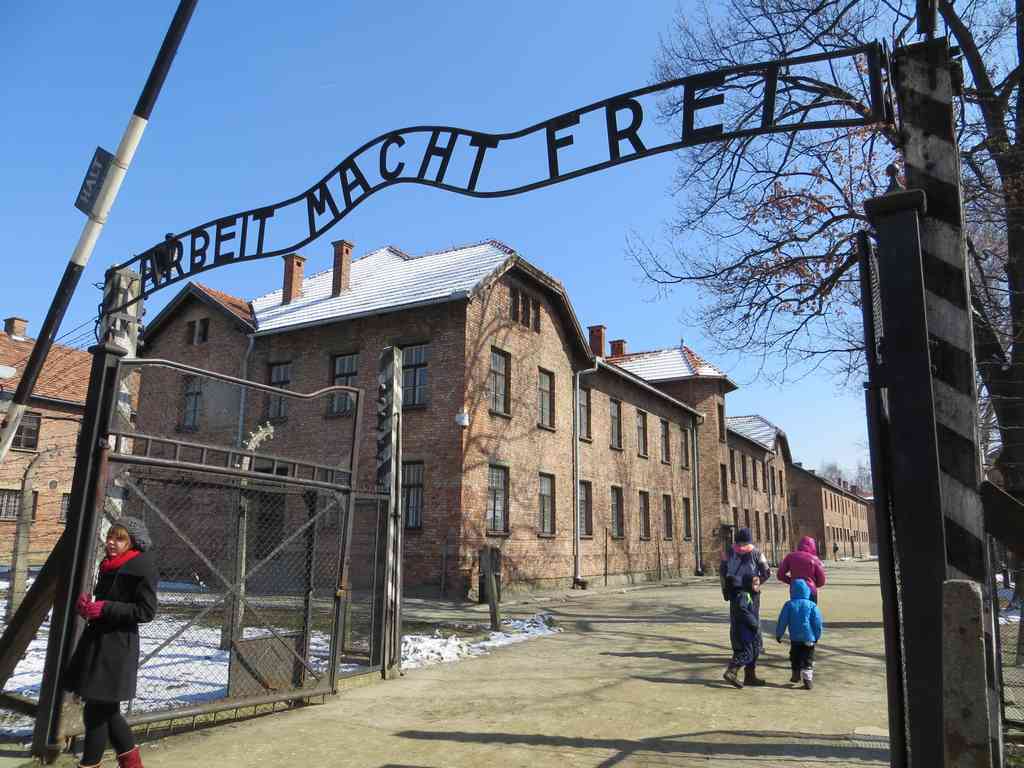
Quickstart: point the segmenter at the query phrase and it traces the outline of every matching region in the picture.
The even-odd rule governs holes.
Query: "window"
[[[691,502],[689,498],[684,497],[682,500],[683,506],[683,524],[684,538],[688,540],[692,538],[692,523]]]
[[[725,502],[729,501],[728,490],[727,469],[725,464],[720,464],[720,474],[721,496],[721,501]]]
[[[726,426],[724,410],[724,404],[718,404],[717,407],[718,422],[719,438],[720,442],[726,442],[727,439],[726,434]]]
[[[682,430],[681,452],[681,465],[683,469],[688,469],[690,465],[690,449],[691,431],[687,429]]]
[[[753,489],[755,490],[759,490],[758,465],[758,459],[751,459],[751,470]]]
[[[638,455],[645,457],[648,455],[647,426],[647,415],[644,411],[637,410],[636,417],[637,441],[637,449]]]
[[[645,491],[639,491],[639,505],[640,539],[650,539],[651,535],[650,518],[650,508],[649,493]]]
[[[669,422],[663,419],[660,421],[661,441],[661,459],[663,463],[671,463],[670,438],[670,431]]]
[[[781,469],[778,472],[778,494],[781,498],[783,495],[783,477]]]
[[[580,438],[589,440],[592,437],[591,432],[591,389],[581,389],[579,400],[578,428]]]
[[[520,292],[520,301],[519,320],[522,325],[527,328],[531,328],[531,299],[526,295]]]
[[[191,345],[199,345],[207,342],[209,337],[209,318],[203,318],[197,321],[193,320],[186,323],[186,344]]]
[[[613,538],[622,538],[624,535],[624,523],[623,492],[621,487],[615,486],[611,486],[611,525],[612,529],[611,534]]]
[[[511,358],[509,354],[493,347],[491,353],[491,367],[489,377],[489,398],[491,411],[507,415],[510,413],[510,378]]]
[[[184,381],[184,405],[181,424],[182,430],[197,430],[199,426],[199,419],[201,411],[202,393],[202,383],[200,378],[195,376],[185,376]]]
[[[744,508],[744,523],[746,528],[750,529],[750,513],[749,509]]]
[[[767,494],[769,486],[768,475],[768,466],[765,462],[762,466],[762,484],[764,489]]]
[[[423,462],[402,462],[402,473],[401,500],[405,529],[422,529],[423,506],[424,466]]]
[[[542,369],[538,369],[538,424],[554,430],[554,374],[548,371]]]
[[[519,318],[519,311],[520,293],[518,289],[514,287],[510,287],[510,317],[512,321],[517,322]]]
[[[539,301],[535,300],[533,302],[533,314],[532,318],[533,322],[532,326],[534,331],[539,333],[541,329],[541,318],[540,305]]]
[[[59,522],[63,524],[67,522],[69,508],[71,495],[68,493],[63,493],[61,499],[59,511]]]
[[[741,454],[741,482],[744,487],[749,487],[748,470],[748,458],[745,454]]]
[[[509,489],[509,471],[507,467],[491,465],[489,469],[489,491],[487,513],[487,527],[489,532],[505,533],[509,531],[509,515],[508,511]]]
[[[429,353],[429,345],[425,344],[403,347],[403,407],[423,406],[427,404],[427,390],[428,378],[427,369]]]
[[[739,521],[739,507],[732,507],[733,525],[735,530],[738,530],[740,526]]]
[[[729,449],[729,474],[731,484],[736,484],[736,457],[734,449]]]
[[[581,536],[593,536],[592,517],[592,486],[590,481],[579,481],[579,527]]]
[[[32,412],[25,412],[13,438],[12,447],[16,449],[33,450],[37,450],[42,416],[41,414]]]
[[[335,356],[332,365],[332,383],[336,386],[355,386],[357,377],[358,365],[358,352]],[[353,397],[349,392],[333,394],[330,405],[330,414],[350,414],[354,408]]]
[[[670,541],[673,537],[672,499],[671,495],[665,494],[662,497],[663,524],[664,538]]]
[[[546,474],[539,474],[539,525],[540,533],[544,535],[555,535],[555,493],[554,476]]]
[[[17,521],[19,516],[19,511],[21,500],[21,490],[0,490],[0,520],[7,521]],[[33,491],[32,508],[32,521],[34,522],[36,518],[38,498],[38,492]]]
[[[770,539],[770,518],[769,513],[766,512],[764,515],[764,534],[766,539]]]
[[[286,389],[290,383],[290,363],[270,364],[270,384],[275,387]],[[269,402],[268,416],[272,419],[283,419],[287,418],[287,401],[284,396],[276,395],[271,395]]]
[[[756,509],[754,512],[755,532],[756,530],[755,541],[761,541],[761,527],[760,514]]]
[[[620,401],[611,398],[609,402],[610,420],[610,444],[612,448],[622,449],[622,405]]]

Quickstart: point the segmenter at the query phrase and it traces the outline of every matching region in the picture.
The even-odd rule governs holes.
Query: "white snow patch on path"
[[[404,635],[402,642],[402,666],[406,669],[413,669],[441,663],[450,663],[467,657],[485,655],[492,649],[542,636],[555,634],[563,630],[551,625],[550,616],[546,614],[537,614],[526,619],[506,619],[502,621],[503,631],[491,631],[487,639],[475,642],[471,642],[456,636],[444,637],[438,629],[433,635]]]

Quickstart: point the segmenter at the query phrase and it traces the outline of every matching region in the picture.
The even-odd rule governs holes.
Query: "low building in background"
[[[92,357],[86,352],[54,343],[44,364],[38,381],[9,453],[0,467],[0,563],[5,567],[10,565],[23,489],[27,480],[32,496],[32,522],[29,543],[29,565],[38,565],[44,561],[64,529],[76,455],[76,443],[84,410]],[[0,380],[0,412],[6,412],[34,345],[34,340],[27,336],[27,321],[9,316],[0,335],[0,367],[14,370],[14,375]]]

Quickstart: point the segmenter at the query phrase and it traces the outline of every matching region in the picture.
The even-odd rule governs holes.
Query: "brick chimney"
[[[622,339],[617,340],[612,340],[610,343],[612,357],[618,357],[626,355],[626,341]]]
[[[602,357],[606,356],[605,348],[606,328],[604,325],[593,325],[588,327],[589,335],[589,345],[592,352],[595,356]]]
[[[19,317],[9,317],[4,320],[4,330],[6,334],[10,336],[25,337],[27,329],[27,321]]]
[[[283,255],[284,264],[282,303],[287,304],[300,297],[302,293],[303,273],[305,258],[296,253]]]
[[[332,241],[334,252],[332,282],[332,296],[337,296],[350,288],[350,278],[353,244],[346,240]]]

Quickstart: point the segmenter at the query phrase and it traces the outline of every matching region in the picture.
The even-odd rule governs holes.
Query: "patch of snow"
[[[554,634],[563,631],[559,628],[551,626],[550,617],[546,614],[537,614],[527,619],[506,619],[502,621],[503,631],[491,631],[486,639],[475,642],[470,642],[460,637],[444,637],[438,629],[433,635],[404,635],[402,642],[402,666],[406,669],[414,669],[441,663],[449,663],[468,657],[486,655],[489,650],[542,636]]]

